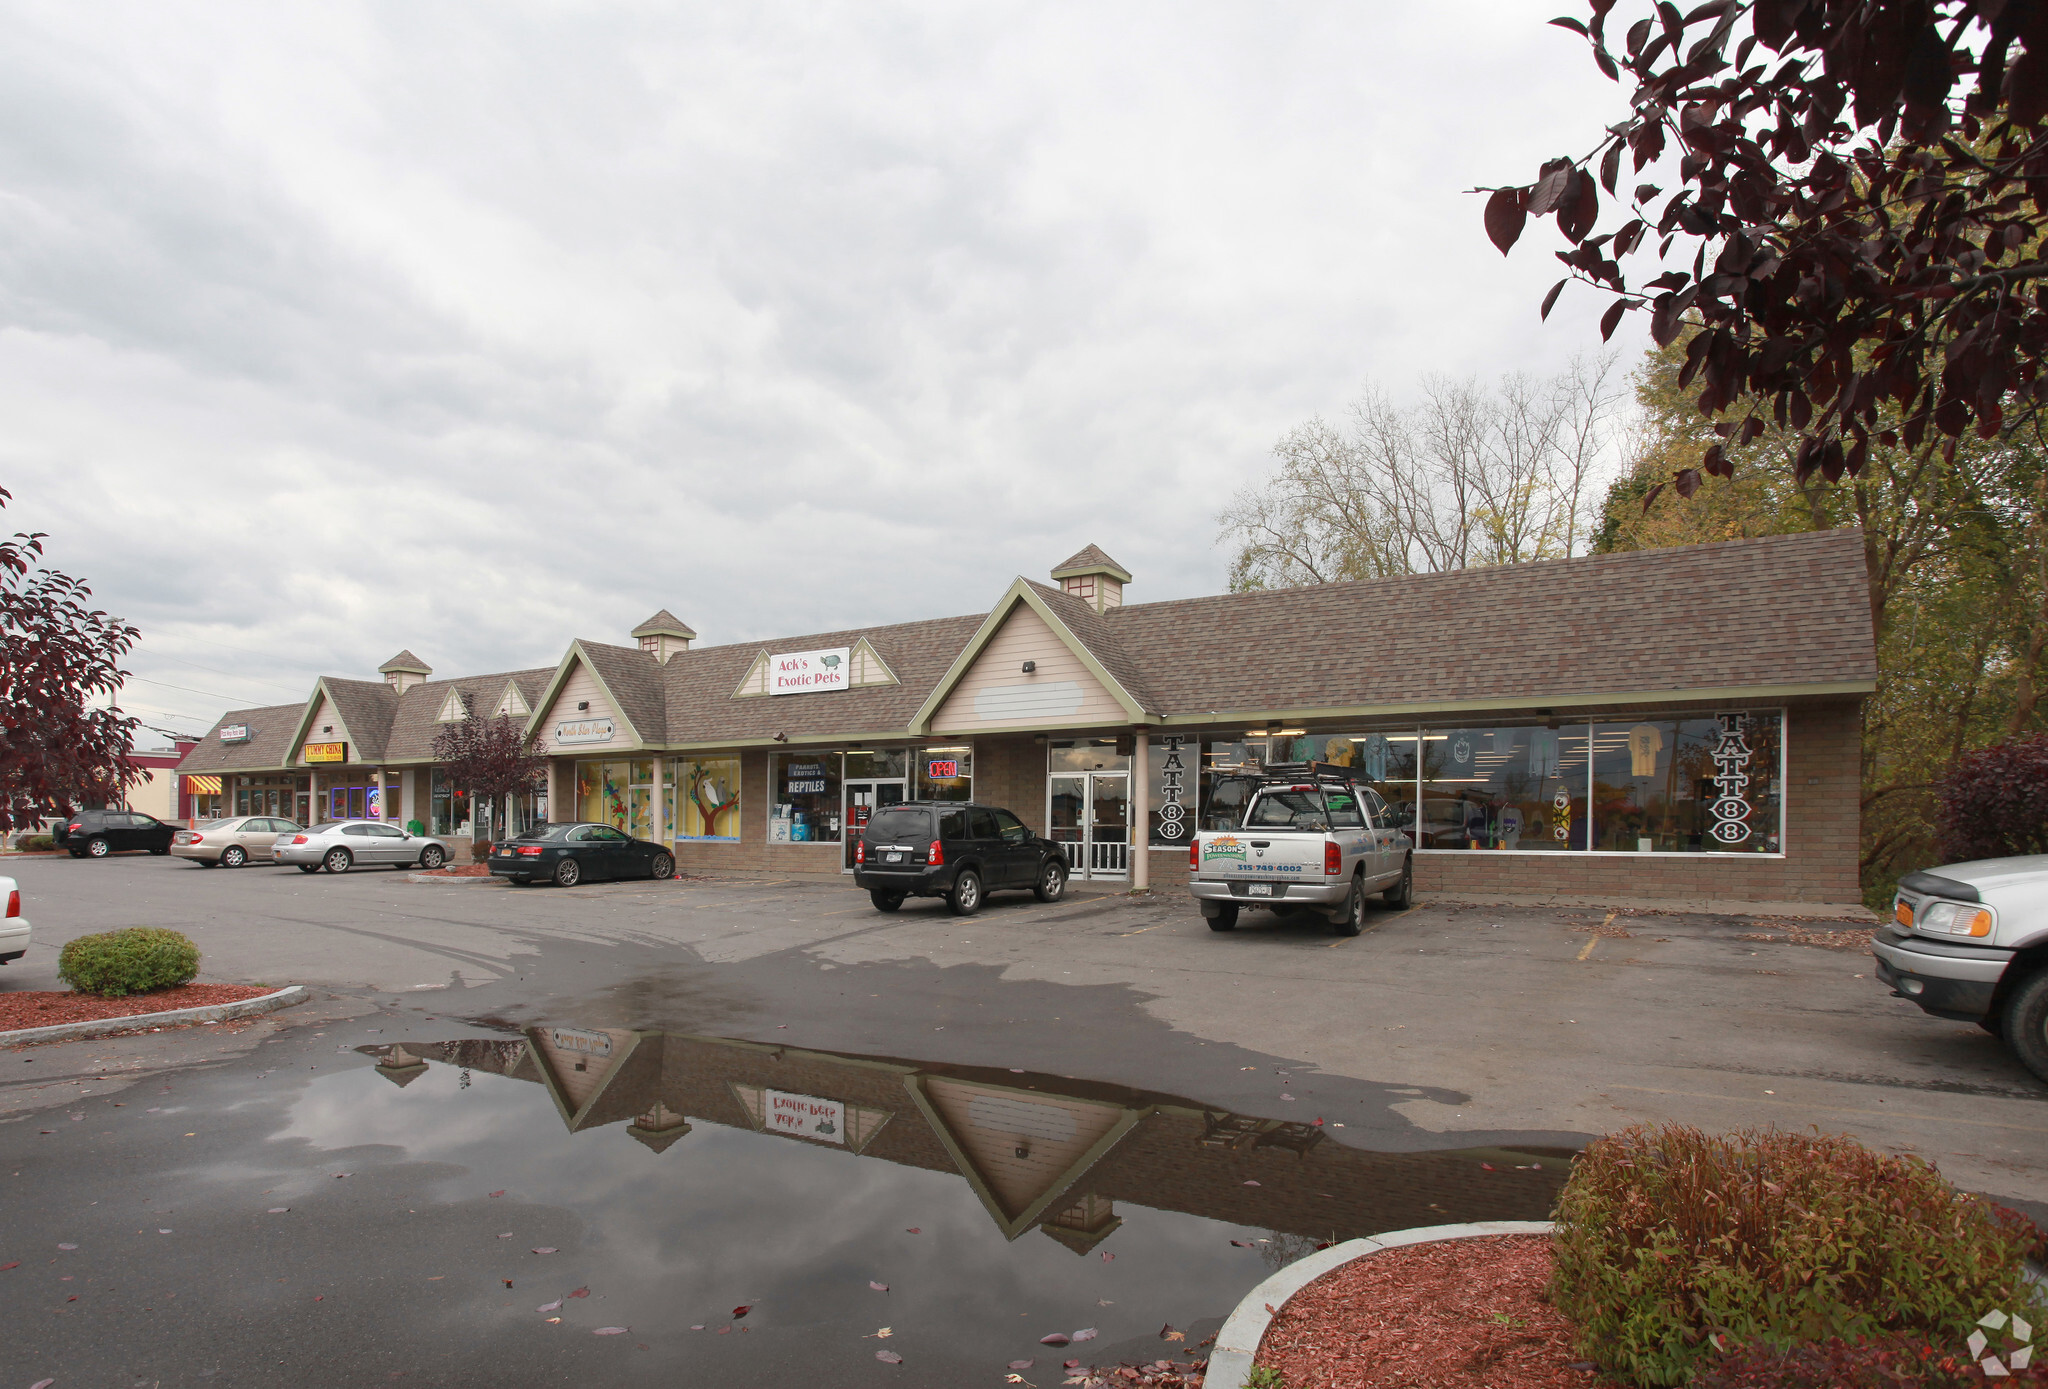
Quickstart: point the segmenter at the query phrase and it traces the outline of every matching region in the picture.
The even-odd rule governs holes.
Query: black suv
[[[1067,861],[1060,845],[1032,833],[1020,819],[1005,809],[960,802],[909,801],[876,809],[856,845],[855,883],[868,890],[876,908],[887,913],[898,910],[907,896],[944,897],[954,915],[967,915],[979,910],[987,891],[1028,889],[1046,903],[1062,897],[1068,877]]]
[[[76,857],[104,857],[111,852],[141,850],[158,855],[168,854],[176,827],[139,812],[105,809],[82,810],[58,820],[52,833],[55,842]]]

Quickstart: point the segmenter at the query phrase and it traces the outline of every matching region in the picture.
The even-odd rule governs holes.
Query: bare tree
[[[1489,391],[1476,383],[1427,378],[1418,403],[1404,408],[1370,386],[1354,401],[1342,431],[1318,417],[1286,433],[1274,448],[1280,465],[1274,477],[1241,491],[1220,515],[1221,538],[1236,545],[1231,570],[1232,589],[1283,587],[1571,556],[1584,550],[1594,530],[1589,519],[1600,498],[1594,477],[1610,454],[1622,392],[1614,380],[1613,357],[1576,360],[1568,371],[1547,382],[1510,374]]]

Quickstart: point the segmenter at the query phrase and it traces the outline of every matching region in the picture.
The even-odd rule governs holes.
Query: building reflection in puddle
[[[1323,1241],[1456,1221],[1547,1218],[1568,1171],[1569,1150],[1541,1148],[1389,1153],[1350,1148],[1316,1125],[1234,1114],[1182,1098],[1059,1077],[866,1057],[719,1038],[608,1028],[537,1027],[520,1037],[365,1047],[381,1075],[403,1087],[436,1063],[542,1085],[570,1133],[617,1125],[654,1154],[663,1154],[702,1122],[844,1153],[849,1161],[879,1161],[956,1175],[967,1183],[994,1224],[1012,1241],[1035,1229],[1078,1254],[1088,1254],[1117,1230],[1119,1202],[1271,1230],[1291,1258]]]

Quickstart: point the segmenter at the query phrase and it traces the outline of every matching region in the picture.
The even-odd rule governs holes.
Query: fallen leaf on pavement
[[[1260,1187],[1262,1184],[1256,1180],[1247,1180],[1241,1184],[1250,1187]]]
[[[1255,1246],[1252,1242],[1235,1239],[1231,1239],[1230,1244],[1235,1247],[1246,1248],[1254,1248]]]
[[[1036,1361],[1032,1359],[1024,1359],[1008,1362],[1007,1369],[1020,1371],[1032,1368]]]
[[[597,1328],[593,1331],[593,1335],[607,1336],[625,1334],[631,1329],[623,1326]]]
[[[1081,1342],[1096,1338],[1099,1334],[1099,1328],[1089,1328],[1075,1331],[1070,1339],[1074,1342]]]
[[[59,1243],[56,1247],[61,1251],[70,1251],[75,1250],[79,1247],[74,1243]]]
[[[744,1317],[751,1311],[752,1304],[742,1304],[734,1308],[731,1315],[736,1320]]]
[[[535,1247],[530,1251],[537,1255],[544,1255],[558,1252],[557,1248],[553,1247]]]
[[[921,1233],[921,1230],[917,1227],[908,1227],[905,1232],[915,1235]]]
[[[488,1197],[502,1197],[506,1192],[502,1189],[488,1193]]]
[[[31,1386],[31,1389],[48,1389],[56,1383],[55,1378],[46,1378]]]
[[[1055,1332],[1039,1338],[1041,1344],[1052,1346],[1064,1346],[1070,1343],[1071,1337],[1062,1332]]]
[[[161,1235],[167,1235],[173,1233],[172,1229],[159,1228],[157,1232]]]
[[[1015,1373],[1005,1374],[1005,1383],[1023,1384],[1027,1383],[1020,1374]]]
[[[505,1232],[498,1235],[497,1238],[502,1239],[509,1239],[513,1237],[513,1232]]]
[[[1499,1170],[1491,1164],[1486,1162],[1481,1162],[1481,1167],[1483,1171],[1493,1172]]]
[[[510,1279],[503,1279],[504,1286],[508,1289],[514,1288],[514,1280]]]
[[[1169,1323],[1162,1326],[1158,1335],[1161,1340],[1184,1340],[1184,1333],[1175,1331]]]
[[[1116,1256],[1113,1252],[1103,1251],[1102,1256],[1102,1260],[1106,1262],[1114,1260]]]
[[[872,1290],[885,1293],[889,1291],[889,1285],[874,1280],[870,1280],[868,1285]]]
[[[588,1298],[590,1295],[590,1291],[587,1286],[573,1290],[566,1295],[570,1298]]]
[[[892,1327],[886,1327],[879,1328],[877,1332],[873,1334],[875,1338],[885,1339],[891,1337],[893,1333]]]
[[[689,1329],[693,1331],[701,1331],[705,1329],[704,1324],[693,1324]]]
[[[353,1175],[350,1173],[344,1172],[334,1174],[335,1179],[343,1179]],[[186,1135],[190,1137],[194,1135]]]
[[[19,1266],[19,1261],[15,1261],[4,1264],[0,1264],[0,1271],[12,1269]]]
[[[559,1324],[562,1319],[558,1316],[554,1316],[547,1318],[548,1324]]]
[[[875,1352],[875,1358],[881,1362],[894,1365],[903,1363],[903,1357],[899,1354],[890,1350],[884,1349]]]
[[[291,1209],[288,1207],[278,1207],[274,1208],[269,1208],[266,1213],[286,1213]]]
[[[563,1305],[563,1299],[559,1299],[536,1308],[537,1312],[544,1313],[559,1311]]]
[[[1083,1364],[1078,1360],[1068,1360],[1063,1363],[1063,1368],[1070,1370],[1081,1368]]]

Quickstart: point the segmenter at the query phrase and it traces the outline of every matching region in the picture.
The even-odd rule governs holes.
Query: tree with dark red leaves
[[[433,745],[434,758],[445,764],[446,774],[455,791],[471,796],[474,804],[494,807],[514,796],[535,791],[544,783],[548,762],[516,721],[508,716],[485,717],[472,709],[463,720],[437,733]],[[481,815],[472,822],[481,825]]]
[[[112,800],[141,775],[130,759],[135,721],[110,702],[127,675],[119,664],[141,633],[87,604],[90,587],[43,564],[45,533],[18,533],[0,543],[0,831],[34,827],[48,814],[67,813],[88,800]],[[103,695],[111,700],[106,708],[92,708],[89,702]],[[0,487],[0,508],[11,496]]]
[[[1943,862],[2048,853],[2048,733],[2015,739],[1957,758],[1939,784],[1938,851]]]
[[[1547,161],[1532,184],[1490,190],[1484,224],[1505,254],[1532,217],[1553,217],[1571,248],[1558,254],[1571,271],[1543,300],[1544,316],[1572,278],[1616,293],[1600,324],[1604,339],[1631,310],[1645,309],[1660,347],[1694,320],[1682,377],[1722,439],[1747,444],[1771,421],[1798,434],[1790,457],[1798,479],[1858,473],[1873,445],[1953,448],[1970,429],[1986,439],[2036,420],[2048,394],[2042,363],[2048,328],[2048,0],[1711,0],[1687,11],[1659,2],[1624,27],[1612,0],[1590,0],[1590,18],[1551,21],[1585,36],[1603,73],[1634,84],[1630,112],[1586,156]],[[1672,478],[1683,495],[1733,466],[1719,445]],[[1672,179],[1619,191],[1624,158],[1633,174]],[[1654,244],[1658,275],[1639,275],[1633,254]],[[1604,197],[1625,220],[1598,235]]]

